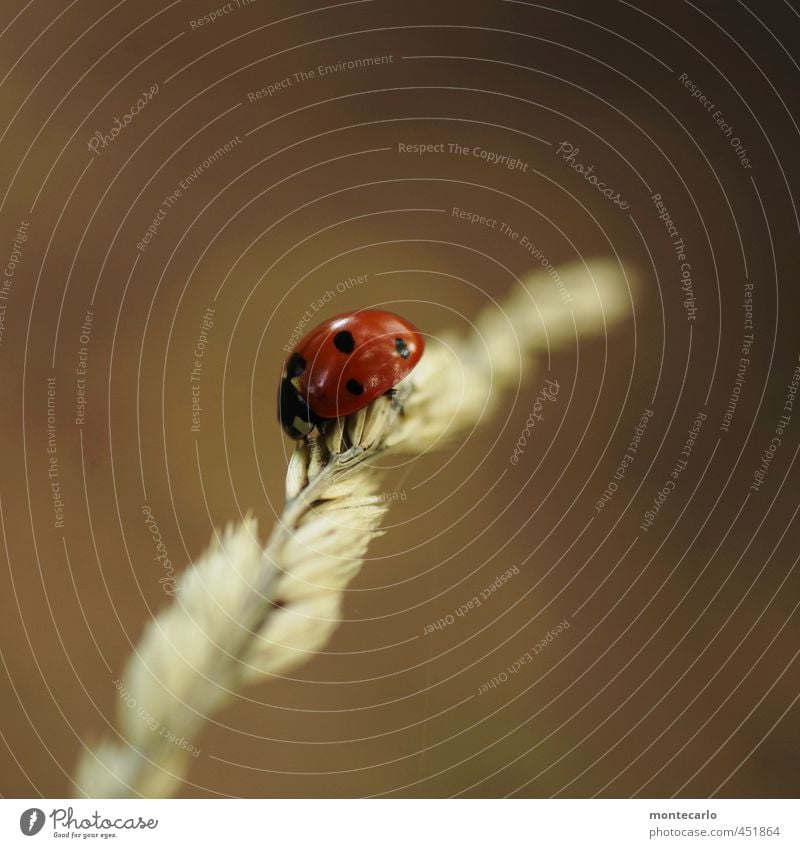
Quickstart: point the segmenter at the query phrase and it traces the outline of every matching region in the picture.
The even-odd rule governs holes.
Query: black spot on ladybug
[[[305,359],[300,355],[294,352],[289,359],[286,366],[287,376],[290,380],[302,375],[306,368],[307,364]]]
[[[305,398],[287,376],[279,383],[278,404],[278,417],[287,434],[294,439],[301,439],[310,434],[314,428],[319,426],[322,420],[309,408]]]
[[[344,329],[335,335],[333,341],[336,348],[340,351],[347,354],[352,353],[355,347],[355,341],[352,333]]]
[[[361,383],[354,379],[349,379],[346,384],[346,388],[349,393],[355,395],[361,395],[364,391],[364,387]]]
[[[408,345],[404,339],[399,337],[395,339],[395,347],[399,355],[404,359],[408,359],[410,355]]]

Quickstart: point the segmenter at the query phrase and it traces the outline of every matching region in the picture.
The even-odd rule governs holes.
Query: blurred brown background
[[[187,796],[504,796],[707,796],[792,796],[798,794],[798,406],[758,492],[749,489],[778,424],[800,349],[797,333],[797,91],[800,18],[789,4],[563,2],[555,9],[522,2],[235,2],[215,21],[196,25],[215,3],[85,2],[7,6],[0,12],[3,131],[0,266],[11,267],[0,342],[2,477],[0,791],[5,796],[66,796],[82,739],[110,733],[119,697],[113,684],[150,616],[169,602],[141,506],[150,506],[176,571],[201,552],[215,528],[253,509],[265,535],[281,502],[288,445],[274,420],[274,387],[292,330],[314,301],[335,290],[318,317],[379,303],[401,312],[430,334],[462,326],[536,264],[528,252],[501,232],[454,218],[453,206],[508,222],[554,264],[608,254],[642,270],[634,320],[600,338],[579,338],[551,356],[550,375],[563,389],[515,467],[508,461],[546,373],[529,372],[517,400],[454,449],[409,462],[386,477],[387,496],[397,493],[387,529],[348,595],[345,620],[327,650],[292,676],[249,689],[193,743],[201,750],[182,792]],[[671,239],[650,197],[659,192],[685,242],[697,312],[689,321]],[[707,415],[686,468],[651,528],[639,527],[679,457],[698,410]],[[525,172],[450,153],[400,154],[400,143],[476,146],[525,161]],[[720,430],[740,367],[746,280],[753,282],[754,340],[732,423]],[[646,408],[654,411],[634,462],[603,511],[595,510]],[[613,205],[555,152],[565,140],[630,207]],[[570,626],[501,686],[476,694],[566,618]],[[520,572],[464,617],[453,613],[514,565]],[[321,65],[390,55],[382,64],[296,78]],[[198,381],[190,382],[204,314],[214,307]],[[200,429],[192,432],[192,385],[199,386]],[[335,284],[366,273],[367,283],[340,294]],[[715,108],[706,109],[680,79],[696,84]],[[160,209],[165,210],[151,241],[137,248]],[[426,626],[450,614],[454,623],[425,636]],[[85,389],[85,419],[76,424],[79,389]],[[198,175],[169,206],[165,201],[195,171]],[[87,146],[96,132],[110,137],[95,153]],[[288,78],[289,84],[260,98],[250,95]],[[157,84],[157,92],[134,114],[136,100]],[[54,506],[54,482],[63,504],[63,527]],[[48,432],[48,378],[55,384]]]

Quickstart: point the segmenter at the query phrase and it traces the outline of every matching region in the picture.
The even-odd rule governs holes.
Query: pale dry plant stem
[[[422,360],[393,398],[381,397],[364,410],[337,421],[325,435],[297,448],[290,459],[286,484],[286,505],[265,546],[260,545],[255,520],[250,518],[217,534],[209,549],[181,575],[173,602],[148,625],[117,686],[120,696],[116,737],[84,747],[74,779],[77,794],[92,797],[167,797],[180,788],[202,727],[246,685],[288,673],[323,649],[340,620],[344,589],[359,570],[389,504],[376,493],[382,472],[372,461],[385,451],[419,453],[453,440],[479,423],[489,410],[518,386],[524,368],[538,351],[574,344],[576,335],[598,334],[630,313],[630,290],[618,265],[602,259],[587,266],[579,263],[558,269],[570,302],[555,293],[552,280],[542,273],[519,285],[501,306],[484,310],[471,331],[430,340]]]

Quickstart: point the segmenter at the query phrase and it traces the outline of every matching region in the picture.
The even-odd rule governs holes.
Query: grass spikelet
[[[626,280],[617,264],[603,260],[587,265],[577,263],[558,270],[569,299],[568,303],[547,275],[538,275],[514,290],[501,309],[495,307],[479,315],[472,333],[447,335],[429,343],[421,361],[393,398],[381,397],[365,409],[332,423],[325,433],[295,450],[287,468],[285,508],[264,546],[260,543],[255,519],[249,518],[216,534],[208,549],[182,573],[173,601],[149,623],[118,684],[120,697],[115,737],[84,748],[74,779],[76,794],[89,797],[163,797],[176,793],[191,761],[189,750],[208,718],[219,712],[243,686],[290,672],[322,649],[341,620],[342,592],[359,571],[371,540],[376,536],[389,504],[377,496],[381,472],[372,460],[387,451],[418,453],[443,445],[476,426],[507,393],[518,388],[524,368],[542,351],[574,343],[575,334],[597,334],[629,314],[630,295]]]

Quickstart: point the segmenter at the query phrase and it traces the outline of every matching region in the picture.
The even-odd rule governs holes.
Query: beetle
[[[321,323],[300,340],[291,352],[284,365],[278,391],[278,418],[286,433],[293,439],[303,439],[328,420],[348,415],[363,408],[380,396],[389,392],[412,371],[424,352],[424,337],[407,319],[392,312],[368,309],[339,314]]]

